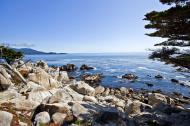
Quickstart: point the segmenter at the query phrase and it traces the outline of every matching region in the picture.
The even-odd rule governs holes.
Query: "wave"
[[[176,78],[184,78],[185,79],[187,77],[180,75],[182,76],[176,76]]]
[[[95,67],[93,67],[93,70],[97,70],[97,68]]]
[[[109,69],[107,70],[106,71],[113,73],[111,72],[116,72],[118,70],[116,69]]]
[[[122,75],[119,75],[116,77],[121,79],[122,77]]]
[[[153,71],[161,73],[167,74],[167,73],[159,70],[147,68],[148,67],[138,67],[138,69],[146,70]]]

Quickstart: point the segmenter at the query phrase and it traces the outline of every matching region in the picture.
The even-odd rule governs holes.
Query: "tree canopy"
[[[23,54],[20,52],[18,52],[10,48],[4,46],[0,46],[1,53],[0,51],[1,55],[1,58],[5,59],[8,63],[12,63],[13,62],[17,59],[19,59],[23,57]]]
[[[188,4],[189,0],[160,0],[161,3],[170,5],[174,3],[177,4]]]
[[[190,45],[185,43],[187,43],[190,42],[190,7],[187,3],[188,0],[160,0],[161,2],[165,4],[177,3],[181,1],[185,5],[180,5],[176,4],[176,6],[174,6],[166,10],[160,12],[154,11],[151,12],[146,14],[144,20],[150,21],[149,22],[149,24],[145,25],[145,28],[148,29],[155,29],[155,31],[146,35],[153,37],[157,37],[168,38],[168,40],[169,44],[174,45],[179,42],[182,43],[183,41],[184,45]],[[165,43],[160,43],[159,45],[163,44],[164,45],[169,45]]]
[[[166,38],[167,40],[163,42],[154,45],[157,46],[162,46],[162,49],[154,50],[154,51],[150,56],[150,58],[158,58],[167,62],[170,62],[190,69],[190,51],[186,50],[186,53],[183,52],[183,53],[179,51],[176,47],[189,47],[190,45],[190,0],[160,0],[161,4],[166,4],[171,6],[169,9],[161,11],[153,11],[146,14],[144,20],[148,21],[149,23],[144,27],[147,29],[154,29],[154,32],[145,34],[151,37],[157,37]],[[172,54],[177,54],[178,56],[173,58]],[[168,47],[171,46],[176,46],[172,48]]]

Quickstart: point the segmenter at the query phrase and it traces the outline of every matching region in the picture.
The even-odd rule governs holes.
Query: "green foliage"
[[[167,46],[160,49],[156,50],[151,54],[149,58],[158,58],[165,62],[170,63],[188,68],[190,68],[189,52],[187,51],[186,55],[182,54],[180,54],[180,51],[176,48],[166,48],[169,46],[182,47],[186,47],[190,46],[190,0],[160,0],[161,3],[170,5],[172,6],[168,9],[163,11],[153,11],[146,14],[144,20],[148,21],[149,23],[144,27],[147,29],[154,29],[154,32],[146,34],[147,35],[151,37],[158,37],[165,38],[168,40],[157,44],[154,45],[156,46]],[[175,57],[171,57],[172,54],[177,54],[180,56]]]
[[[160,0],[161,3],[171,5],[172,3],[179,4],[184,4],[190,0]]]
[[[174,64],[178,66],[182,66],[187,68],[190,69],[190,54],[183,54],[181,55],[180,55],[175,58],[171,58],[170,61]]]
[[[149,57],[149,58],[154,59],[155,58],[168,59],[171,55],[176,54],[179,50],[176,48],[170,48],[164,47],[162,48],[157,50],[152,53]]]
[[[190,41],[190,6],[177,6],[175,7],[171,7],[170,9],[163,11],[159,12],[153,11],[145,15],[145,20],[149,21],[149,24],[145,25],[145,28],[148,29],[155,29],[155,31],[146,35],[153,37],[157,37],[168,38],[169,41],[174,40]],[[174,41],[173,41],[174,43],[176,42]]]
[[[84,122],[78,119],[75,121],[75,125],[76,124],[80,126],[80,125]]]
[[[23,54],[21,52],[17,52],[10,48],[2,46],[0,46],[0,48],[2,52],[0,53],[2,53],[1,56],[1,57],[7,61],[8,63],[12,63],[13,62],[17,59],[19,59],[23,58]]]

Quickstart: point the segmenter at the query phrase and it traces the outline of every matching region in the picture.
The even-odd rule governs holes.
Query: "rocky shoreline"
[[[181,95],[177,93],[170,95],[165,94],[160,91],[134,90],[123,87],[119,88],[114,88],[104,87],[100,85],[96,85],[97,82],[101,81],[101,75],[86,75],[82,76],[82,81],[78,81],[73,78],[69,77],[67,72],[75,70],[77,68],[72,63],[61,67],[49,67],[46,62],[41,61],[34,63],[29,62],[25,64],[21,61],[19,61],[10,66],[6,64],[0,64],[0,126],[68,126],[66,125],[75,126],[120,126],[189,126],[190,122],[190,108],[185,107],[190,104],[190,98]],[[122,78],[133,80],[137,78],[135,75],[125,74]],[[79,70],[89,70],[94,68],[86,65],[82,65]],[[157,78],[161,78],[161,76],[157,76]],[[176,81],[175,79],[170,81]]]

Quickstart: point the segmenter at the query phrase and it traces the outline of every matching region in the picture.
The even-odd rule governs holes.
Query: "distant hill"
[[[13,48],[15,51],[19,51],[26,55],[37,55],[50,54],[65,54],[67,53],[63,53],[49,52],[45,52],[39,51],[29,48],[23,48],[17,49],[19,48]]]

